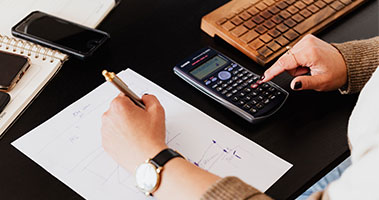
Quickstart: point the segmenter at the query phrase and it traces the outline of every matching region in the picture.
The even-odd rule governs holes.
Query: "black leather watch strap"
[[[151,161],[149,161],[157,167],[162,167],[170,160],[176,157],[180,157],[182,158],[184,157],[175,151],[169,148],[163,150],[154,157]]]

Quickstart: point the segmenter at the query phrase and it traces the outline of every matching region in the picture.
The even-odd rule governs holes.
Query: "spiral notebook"
[[[30,67],[15,87],[9,92],[11,100],[5,109],[0,114],[0,139],[9,127],[26,108],[30,103],[59,70],[63,64],[68,58],[68,56],[58,51],[54,50],[29,42],[11,37],[11,27],[33,11],[37,10],[51,14],[89,27],[95,28],[105,17],[119,2],[118,0],[26,0],[0,0],[0,19],[7,19],[0,22],[0,51],[3,51],[28,56],[30,59]]]

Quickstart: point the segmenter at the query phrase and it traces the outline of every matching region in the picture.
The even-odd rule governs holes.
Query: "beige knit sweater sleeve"
[[[338,44],[333,44],[341,53],[345,60],[347,67],[348,77],[347,84],[339,90],[343,94],[347,94],[359,92],[370,78],[372,74],[379,65],[379,36],[377,37],[365,40],[354,41]],[[227,200],[231,199],[236,200],[262,200],[271,199],[270,197],[262,193],[253,187],[245,183],[236,177],[225,177],[210,187],[202,196],[202,200]],[[328,199],[327,193],[320,193],[312,195],[311,199]]]

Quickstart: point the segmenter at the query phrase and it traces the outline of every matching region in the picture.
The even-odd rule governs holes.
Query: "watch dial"
[[[157,184],[158,180],[158,174],[157,174],[155,166],[149,163],[144,163],[139,166],[136,171],[136,179],[137,185],[138,187],[146,192],[150,192],[154,189]]]

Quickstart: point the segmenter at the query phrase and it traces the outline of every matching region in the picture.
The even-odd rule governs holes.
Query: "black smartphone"
[[[0,91],[8,91],[12,89],[22,77],[29,67],[30,66],[29,59],[28,57],[10,53],[6,52],[0,51]]]
[[[80,25],[45,13],[38,11],[34,11],[22,20],[12,28],[12,34],[17,37],[37,43],[43,46],[46,46],[77,57],[83,59],[92,55],[94,51],[100,47],[104,42],[110,38],[109,34],[105,32]]]
[[[10,100],[10,95],[4,92],[0,92],[0,113],[1,113],[9,102]]]

